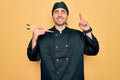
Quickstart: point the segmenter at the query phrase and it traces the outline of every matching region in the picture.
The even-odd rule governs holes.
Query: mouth
[[[58,21],[61,22],[63,21],[63,18],[57,18]]]

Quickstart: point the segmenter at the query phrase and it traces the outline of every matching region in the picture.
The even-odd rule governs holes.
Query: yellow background
[[[32,32],[26,30],[26,26],[24,26],[28,23],[38,26],[42,26],[47,29],[51,27],[53,25],[51,13],[51,10],[54,3],[55,2],[61,0],[0,0],[0,80],[40,80],[40,69],[39,62],[30,62],[27,57],[26,52],[27,46],[31,37]],[[98,55],[96,56],[85,56],[85,79],[88,80],[120,80],[120,46],[120,15],[120,1],[118,0],[62,0],[68,5],[70,13],[68,21],[69,27],[77,29],[79,29],[78,22],[79,24],[79,13],[83,14],[82,15],[90,24],[92,26],[94,35],[96,36],[100,44],[100,50]]]

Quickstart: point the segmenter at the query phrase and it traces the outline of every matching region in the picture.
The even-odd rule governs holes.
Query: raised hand
[[[92,39],[92,34],[91,33],[92,29],[90,27],[89,23],[83,19],[82,15],[80,14],[79,13],[80,20],[79,24],[80,28],[84,31],[82,32],[86,32],[87,31],[86,35]]]
[[[83,31],[91,29],[90,28],[90,26],[88,22],[84,20],[81,14],[79,14],[80,20],[79,25],[80,27]]]
[[[33,34],[32,38],[35,39],[37,39],[39,35],[44,35],[46,31],[41,27],[35,27],[33,30]]]
[[[40,35],[44,35],[46,31],[41,27],[34,27],[33,29],[32,42],[32,49],[36,46],[37,40],[39,36]]]

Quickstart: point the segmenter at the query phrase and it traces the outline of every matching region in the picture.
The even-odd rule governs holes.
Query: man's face
[[[58,8],[54,10],[53,13],[53,19],[54,23],[58,26],[62,26],[66,24],[67,19],[68,15],[66,10],[62,8]]]

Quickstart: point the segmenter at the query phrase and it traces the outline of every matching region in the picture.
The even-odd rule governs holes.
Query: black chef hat
[[[56,2],[53,7],[52,11],[52,15],[53,15],[53,11],[58,8],[62,8],[66,10],[68,15],[69,13],[69,11],[66,4],[63,2]]]

